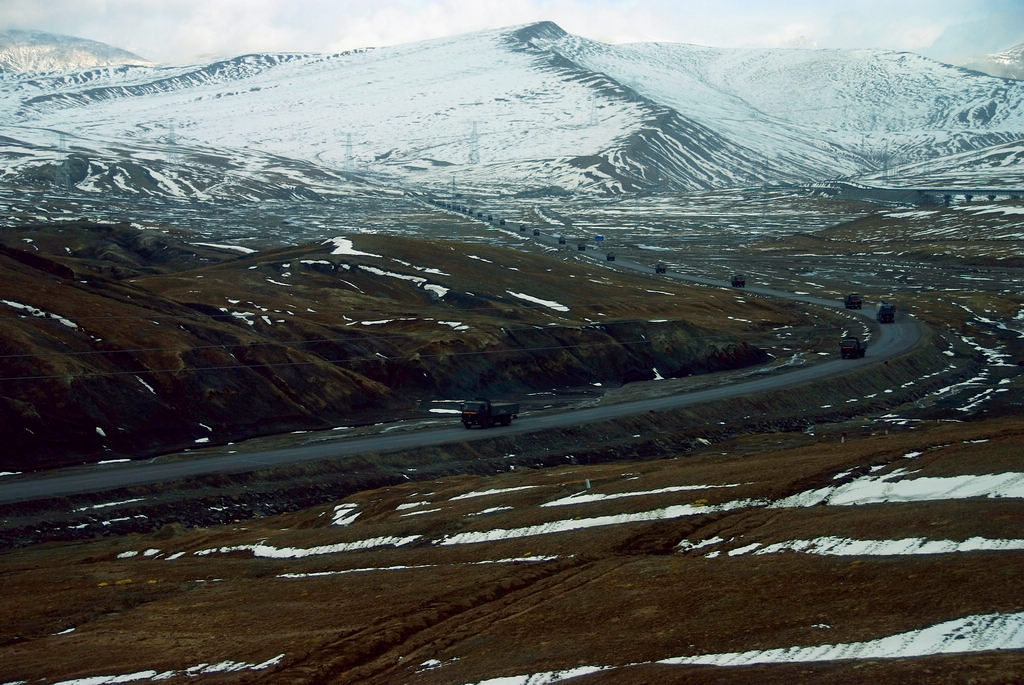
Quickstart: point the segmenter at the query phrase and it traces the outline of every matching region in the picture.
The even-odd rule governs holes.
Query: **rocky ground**
[[[888,295],[930,326],[922,349],[844,380],[728,403],[570,430],[486,441],[284,470],[3,507],[0,681],[183,682],[200,676],[213,682],[521,683],[759,682],[1014,682],[1024,670],[1024,599],[1017,583],[1024,545],[1021,523],[1022,347],[1019,245],[982,241],[1016,231],[1012,210],[992,232],[992,213],[946,208],[929,220],[860,208],[864,216],[821,233],[753,238],[669,256],[643,227],[621,228],[622,255],[660,255],[674,268],[716,278],[742,268],[752,280],[783,290],[839,294],[855,288],[872,300]],[[665,380],[606,385],[566,384],[534,397],[529,412],[680,391],[773,365],[808,364],[832,354],[840,322],[821,314],[757,302],[757,325],[734,321],[732,330],[774,357],[744,369]],[[615,276],[594,275],[603,307],[654,307],[659,298],[614,299]],[[404,430],[451,421],[428,402]],[[754,300],[724,289],[704,317]],[[250,447],[326,439],[326,432],[266,438]],[[565,303],[565,290],[544,290],[544,272],[534,271],[538,298]],[[173,275],[152,274],[170,300],[184,300]],[[857,242],[877,230],[897,239]],[[947,232],[939,244],[930,232],[940,223]],[[366,252],[378,252],[382,243],[355,243]],[[417,267],[437,266],[391,253]],[[493,261],[505,252],[473,254]]]

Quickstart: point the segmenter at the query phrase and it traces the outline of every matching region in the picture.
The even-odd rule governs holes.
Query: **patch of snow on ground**
[[[343,237],[337,237],[326,240],[321,244],[325,245],[333,244],[334,248],[330,254],[335,255],[346,255],[361,256],[380,257],[380,255],[364,252],[354,249],[353,244],[351,240]]]
[[[732,667],[774,663],[804,663],[828,661],[910,658],[944,654],[970,653],[1024,648],[1024,612],[969,615],[922,628],[863,642],[788,647],[740,652],[680,656],[649,662],[665,665],[706,665],[722,667]],[[577,666],[570,670],[542,672],[526,675],[505,676],[476,682],[471,685],[547,685],[606,670],[630,668],[629,666]]]
[[[701,506],[695,505],[676,505],[654,510],[578,519],[558,520],[536,525],[510,529],[496,529],[484,531],[473,531],[446,536],[433,544],[446,545],[469,544],[551,534],[597,527],[679,518],[687,516],[717,512],[757,505],[762,503],[749,500],[739,500],[716,505]]]
[[[207,556],[214,553],[251,552],[254,557],[267,558],[298,558],[366,549],[385,546],[399,547],[410,544],[423,536],[417,535],[400,537],[392,536],[382,537],[310,547],[311,548],[277,547],[262,543],[211,548],[193,552],[197,556]]]
[[[508,290],[505,290],[508,294],[519,299],[533,303],[538,304],[556,311],[566,312],[570,311],[568,307],[557,302],[545,300],[533,297],[529,295]]]
[[[358,505],[353,503],[344,503],[336,506],[333,511],[332,518],[332,525],[337,526],[345,526],[350,524],[361,514],[358,510]]]
[[[974,497],[997,498],[1024,498],[1024,473],[1012,472],[997,474],[907,478],[912,473],[899,469],[891,473],[877,476],[867,475],[842,485],[807,491],[787,497],[772,504],[771,508],[807,507],[822,504],[845,506],[889,502],[909,502],[964,499]]]
[[[1008,614],[993,614],[966,616],[917,630],[859,643],[831,644],[811,646],[802,646],[742,652],[678,657],[657,661],[661,664],[676,665],[697,664],[719,666],[740,666],[769,663],[791,663],[857,659],[906,658],[943,654],[1024,648],[1024,612]]]
[[[724,485],[700,485],[674,486],[644,491],[635,491],[603,494],[587,492],[583,492],[567,496],[541,505],[543,507],[549,507],[569,505],[622,498],[698,490],[717,488],[727,488],[736,487],[740,484],[726,484]]]
[[[75,329],[80,328],[77,324],[70,320],[62,316],[50,313],[33,306],[14,301],[4,299],[0,301],[13,308],[17,309],[37,318],[46,318],[56,320],[63,325]]]
[[[450,501],[454,501],[459,500],[479,497],[531,489],[540,486],[516,486],[518,487],[503,488],[478,491],[473,491],[450,498]]]
[[[1024,539],[989,539],[978,537],[973,537],[963,541],[947,540],[930,540],[923,538],[909,538],[885,540],[859,540],[825,536],[813,539],[791,540],[765,546],[755,552],[755,555],[772,554],[787,550],[825,556],[884,556],[941,554],[980,551],[1024,550]],[[739,550],[734,550],[731,555],[740,554]]]
[[[256,250],[242,246],[238,246],[222,244],[199,242],[195,242],[191,245],[215,248],[236,251],[243,254],[248,254],[255,253]]]
[[[215,664],[205,663],[179,670],[161,671],[149,670],[120,675],[112,675],[92,676],[61,681],[53,685],[111,685],[145,680],[160,681],[178,677],[193,677],[206,674],[229,672],[236,672],[246,670],[265,670],[280,663],[285,655],[281,654],[266,661],[257,664],[235,661],[225,661]]]

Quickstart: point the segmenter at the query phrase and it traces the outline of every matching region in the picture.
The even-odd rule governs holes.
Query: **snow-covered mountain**
[[[1024,43],[1005,50],[967,61],[962,66],[999,77],[1017,79],[1024,79]]]
[[[554,24],[544,23],[343,54],[259,54],[195,65],[103,67],[51,75],[0,74],[0,153],[3,183],[69,184],[83,191],[202,198],[325,197],[379,187],[444,190],[456,178],[460,186],[505,193],[602,192],[703,189],[851,177],[1024,139],[1024,84],[983,75],[910,54],[883,51],[719,49],[679,44],[610,45],[567,34]],[[1022,185],[1024,166],[1015,163],[999,167],[1001,182]]]
[[[76,71],[101,66],[126,65],[144,65],[150,62],[130,52],[99,42],[58,34],[13,29],[0,32],[0,70],[19,73],[23,72],[40,73]]]

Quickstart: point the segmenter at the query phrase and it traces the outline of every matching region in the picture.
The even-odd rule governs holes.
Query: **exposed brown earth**
[[[652,662],[672,657],[805,645],[863,642],[969,615],[1023,611],[1019,551],[838,557],[792,552],[728,555],[746,546],[829,536],[857,540],[1024,539],[1019,499],[979,498],[848,506],[765,508],[783,497],[875,473],[912,469],[915,478],[1002,473],[1017,469],[1024,423],[1017,418],[956,425],[929,423],[912,430],[812,437],[803,434],[759,435],[710,446],[681,458],[515,471],[489,476],[452,476],[359,492],[342,500],[360,515],[347,526],[332,526],[333,505],[206,529],[166,526],[151,534],[31,548],[5,554],[0,658],[6,679],[49,682],[72,677],[175,672],[170,682],[186,681],[184,669],[227,661],[255,665],[285,655],[267,668],[204,675],[214,682],[464,683],[592,665],[610,668],[573,682],[863,682],[866,677],[888,682],[1013,682],[1024,667],[1021,651],[737,667],[665,665]],[[657,520],[613,523],[615,516],[682,505],[705,507],[743,501],[744,507]],[[536,533],[499,541],[440,545],[456,535],[533,526]],[[592,494],[648,493],[562,506],[539,506],[585,490]],[[339,543],[421,536],[408,544],[342,551]],[[591,521],[595,527],[543,533],[557,521]],[[253,556],[256,543],[283,555],[308,554],[294,559]],[[722,542],[688,550],[684,543]]]
[[[900,233],[898,221],[873,217],[816,237],[758,243],[742,266],[759,283],[794,291],[812,268],[825,293],[849,290],[846,274],[879,268],[864,295],[876,300],[901,283],[899,306],[931,324],[922,347],[907,355],[824,384],[573,429],[419,450],[4,507],[0,512],[1,570],[6,589],[0,603],[0,681],[56,682],[68,678],[170,682],[410,683],[555,682],[554,671],[572,671],[580,683],[1017,682],[1024,670],[1021,647],[974,652],[970,635],[952,653],[888,658],[862,644],[968,617],[1024,612],[1020,583],[1022,523],[1019,495],[955,494],[936,479],[973,476],[989,480],[1020,473],[1022,340],[1003,323],[1019,318],[1021,294],[992,274],[1014,275],[1011,243],[952,255],[918,240],[926,225]],[[182,274],[166,268],[109,281],[128,294],[203,313],[202,340],[222,341],[228,333],[255,350],[271,341],[307,361],[291,337],[360,332],[359,349],[396,358],[429,346],[504,342],[502,327],[525,326],[519,348],[566,344],[610,343],[615,360],[587,355],[584,381],[565,382],[526,410],[672,393],[730,381],[752,369],[740,368],[649,383],[625,383],[624,369],[667,369],[668,357],[642,357],[624,342],[638,335],[711,358],[694,340],[708,334],[718,350],[740,341],[775,358],[765,366],[834,354],[836,333],[849,322],[718,289],[694,288],[481,245],[466,248],[474,264],[452,263],[445,245],[356,235],[355,248],[387,257],[324,256],[333,246],[304,246],[234,258]],[[836,644],[851,644],[844,658],[742,666],[684,665],[658,662],[681,657]],[[901,486],[939,492],[932,498],[809,505],[787,498],[824,488]],[[391,341],[344,318],[325,323],[329,310],[358,321],[409,316],[457,320],[442,304],[457,294],[468,331],[410,323]],[[440,283],[452,291],[438,302],[412,282],[362,272],[359,263]],[[358,374],[422,399],[412,375],[372,376],[376,362],[358,367]],[[561,356],[534,355],[523,373],[556,373],[575,368]],[[239,308],[257,302],[256,325],[220,321],[215,307]],[[987,284],[973,291],[949,288],[948,274],[976,268]],[[517,302],[508,289],[567,305],[571,314]],[[900,259],[874,258],[857,236],[870,236],[899,235],[877,248]],[[267,437],[248,447],[325,439],[326,434]],[[822,550],[836,540],[858,547],[847,556]],[[302,259],[333,261],[333,266],[295,272]],[[299,313],[293,290],[305,295],[315,312]],[[498,383],[521,369],[510,363],[488,380]],[[444,419],[422,419],[392,428],[411,431]],[[989,542],[988,550],[955,547],[972,538]],[[395,404],[386,414],[416,416],[416,408]],[[588,385],[602,373],[610,379],[600,390]],[[197,338],[173,338],[176,346],[194,346]],[[440,268],[448,277],[425,273],[414,266]],[[368,295],[337,286],[340,277]]]
[[[774,327],[812,325],[805,315],[764,301],[743,304],[743,323],[726,316],[741,309],[732,293],[658,282],[640,275],[610,274],[596,267],[482,245],[459,245],[393,237],[358,236],[355,247],[364,255],[334,254],[333,242],[274,249],[242,256],[207,247],[193,248],[178,235],[152,236],[127,226],[61,225],[6,232],[0,261],[6,304],[0,303],[4,379],[0,388],[0,437],[10,448],[4,469],[18,471],[129,456],[138,458],[203,443],[222,443],[253,436],[417,416],[422,401],[497,393],[511,395],[596,383],[616,385],[655,376],[674,377],[745,366],[767,360],[767,353],[746,340],[758,336],[770,343]]]

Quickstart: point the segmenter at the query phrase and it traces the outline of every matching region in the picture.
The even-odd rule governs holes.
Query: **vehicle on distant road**
[[[844,305],[846,309],[862,309],[863,300],[861,294],[852,293],[846,295],[844,298]]]
[[[842,339],[840,343],[840,354],[842,359],[847,359],[864,358],[867,346],[856,337],[849,336]]]
[[[876,317],[879,323],[893,323],[895,319],[895,306],[890,303],[882,302],[878,305]]]
[[[657,263],[655,266],[655,273],[662,274],[666,273],[667,269],[666,265],[663,263]]]
[[[461,419],[466,430],[475,425],[485,428],[495,425],[508,426],[513,419],[517,418],[519,411],[519,403],[493,402],[485,398],[475,398],[477,399],[464,401],[461,407]]]
[[[745,287],[745,276],[741,274],[736,274],[732,276],[731,283],[732,287]]]

